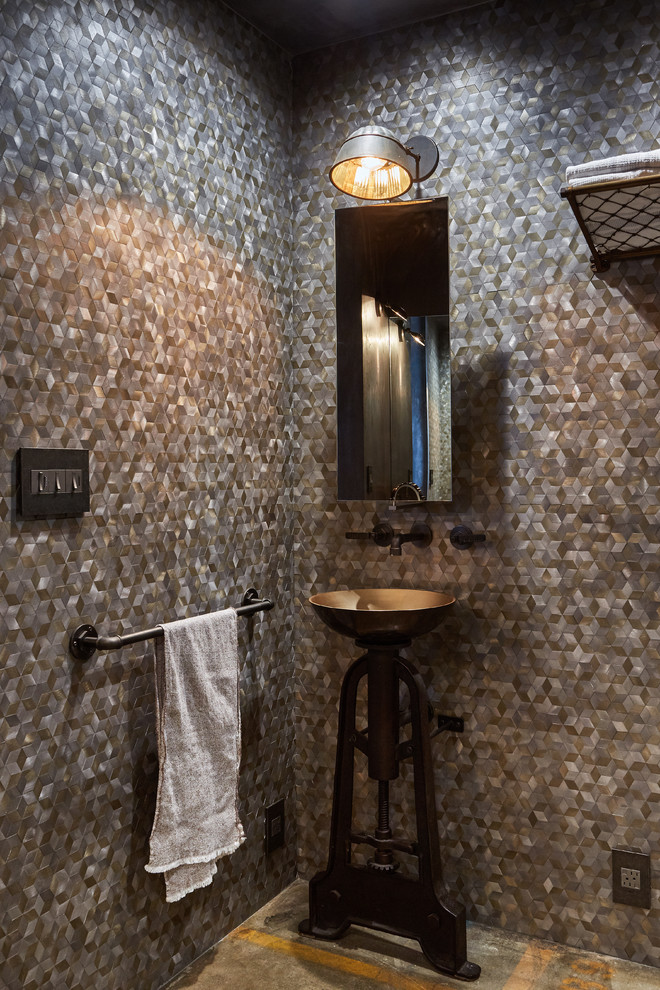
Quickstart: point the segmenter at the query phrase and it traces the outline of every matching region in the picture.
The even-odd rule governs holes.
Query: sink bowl
[[[455,601],[453,596],[439,592],[405,589],[360,589],[316,594],[309,599],[316,613],[328,627],[337,632],[355,639],[362,639],[375,643],[387,644],[414,638],[429,632],[439,623],[443,615],[443,609]]]

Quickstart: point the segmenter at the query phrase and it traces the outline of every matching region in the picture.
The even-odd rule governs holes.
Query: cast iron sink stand
[[[466,981],[478,979],[481,967],[467,960],[465,909],[448,895],[442,879],[428,717],[429,705],[423,680],[414,666],[397,651],[410,645],[410,638],[387,643],[357,638],[356,643],[367,652],[352,664],[345,676],[341,691],[329,858],[326,870],[313,877],[309,887],[309,918],[299,924],[300,933],[324,940],[338,940],[355,924],[418,940],[425,957],[437,970]],[[417,841],[395,838],[389,822],[389,782],[399,777],[399,761],[413,759]],[[372,835],[352,830],[353,774],[356,748],[368,756],[368,777],[378,781],[377,826]],[[411,738],[400,741],[399,682],[404,682],[410,696]],[[356,726],[356,700],[359,681],[366,675],[368,729],[361,731]],[[398,874],[397,850],[417,857],[418,879]],[[352,846],[368,844],[375,852],[366,867],[352,863]]]

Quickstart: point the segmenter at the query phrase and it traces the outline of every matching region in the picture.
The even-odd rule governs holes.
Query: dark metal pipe
[[[96,650],[111,650],[118,649],[124,646],[146,641],[162,636],[164,631],[161,625],[148,629],[122,635],[99,636],[94,626],[87,624],[83,624],[76,629],[70,637],[69,646],[70,653],[78,660],[89,660]],[[274,607],[274,603],[268,599],[259,599],[258,594],[255,589],[251,588],[245,594],[240,605],[235,610],[237,615],[244,616],[249,616],[262,611],[269,611]]]
[[[397,757],[397,747],[399,735],[398,681],[394,671],[393,650],[383,649],[373,646],[368,653],[368,686],[367,697],[368,719],[368,773],[371,778],[380,781],[397,779],[399,772]]]

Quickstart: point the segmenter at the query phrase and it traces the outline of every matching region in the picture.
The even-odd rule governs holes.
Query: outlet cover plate
[[[651,905],[651,884],[650,855],[632,850],[612,849],[612,892],[613,902],[649,909]]]
[[[281,799],[265,809],[265,848],[266,854],[270,854],[276,849],[284,845],[285,837],[285,824],[284,799]]]

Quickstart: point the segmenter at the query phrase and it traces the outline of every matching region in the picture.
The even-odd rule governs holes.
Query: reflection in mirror
[[[390,499],[394,488],[403,483],[414,482],[425,501],[451,500],[451,397],[447,221],[447,199],[339,210],[336,214],[338,403],[338,498],[343,499]]]

